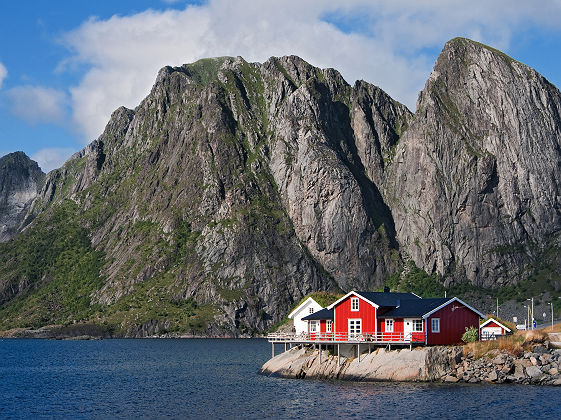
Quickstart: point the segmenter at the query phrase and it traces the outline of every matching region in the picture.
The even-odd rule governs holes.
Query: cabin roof
[[[488,319],[480,325],[480,329],[484,327],[488,324],[492,322],[501,327],[505,329],[505,331],[511,332],[511,329],[501,323],[495,319],[494,318],[490,318]]]
[[[383,314],[378,315],[381,318],[421,317],[426,318],[437,311],[453,302],[457,302],[478,315],[479,317],[483,318],[486,316],[455,296],[451,298],[429,298],[414,300],[407,300],[401,301],[399,306]]]
[[[334,310],[325,308],[321,310],[306,316],[301,319],[307,321],[314,320],[333,320],[334,316]]]
[[[376,307],[388,307],[397,306],[399,300],[400,301],[421,299],[420,297],[412,293],[392,292],[375,292],[355,291],[351,291],[327,307],[332,309],[341,302],[353,295],[362,298]]]
[[[397,306],[399,302],[404,301],[414,301],[421,300],[421,298],[413,293],[391,292],[369,292],[359,291],[355,293],[376,304],[381,307],[386,307]]]
[[[291,312],[288,316],[288,318],[292,319],[299,311],[310,304],[316,303],[315,304],[321,307],[312,297],[309,297],[306,299]]]
[[[420,317],[435,309],[451,300],[451,298],[424,298],[426,299],[405,300],[401,301],[397,307],[383,314],[379,315],[380,318],[413,317]]]

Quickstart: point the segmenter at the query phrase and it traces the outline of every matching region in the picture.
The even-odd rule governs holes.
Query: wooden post
[[[286,353],[287,349],[287,344],[285,340],[284,346],[284,350]]]
[[[340,344],[337,344],[337,354],[338,358],[337,361],[337,365],[340,366]]]
[[[371,344],[368,344],[368,351],[370,355],[371,353]]]
[[[360,363],[360,344],[357,344],[357,349],[358,363]]]
[[[275,354],[274,353],[274,342],[270,343],[272,344],[272,356],[274,359]]]
[[[322,359],[322,355],[321,344],[319,344],[319,361],[321,365]]]

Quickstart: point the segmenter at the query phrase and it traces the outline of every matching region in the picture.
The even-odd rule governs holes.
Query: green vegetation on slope
[[[102,285],[100,273],[104,258],[103,253],[93,250],[86,232],[72,218],[77,206],[69,200],[55,208],[51,218],[42,217],[33,228],[25,232],[9,242],[0,245],[0,254],[6,259],[0,268],[0,278],[17,286],[15,283],[24,283],[23,293],[15,299],[0,305],[0,328],[27,327],[37,327],[43,325],[85,319],[98,309],[98,305],[91,305],[90,294]]]

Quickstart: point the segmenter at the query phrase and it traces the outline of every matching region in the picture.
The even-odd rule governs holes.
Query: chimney
[[[391,292],[390,291],[390,288],[387,286],[384,287],[384,292],[387,293]]]

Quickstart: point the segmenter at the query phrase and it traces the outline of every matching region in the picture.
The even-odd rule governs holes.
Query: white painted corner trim
[[[428,318],[429,316],[453,302],[457,302],[463,305],[478,315],[485,320],[486,316],[485,315],[475,309],[458,298],[454,297],[449,300],[436,308],[432,310],[424,315],[423,314],[423,318]]]

